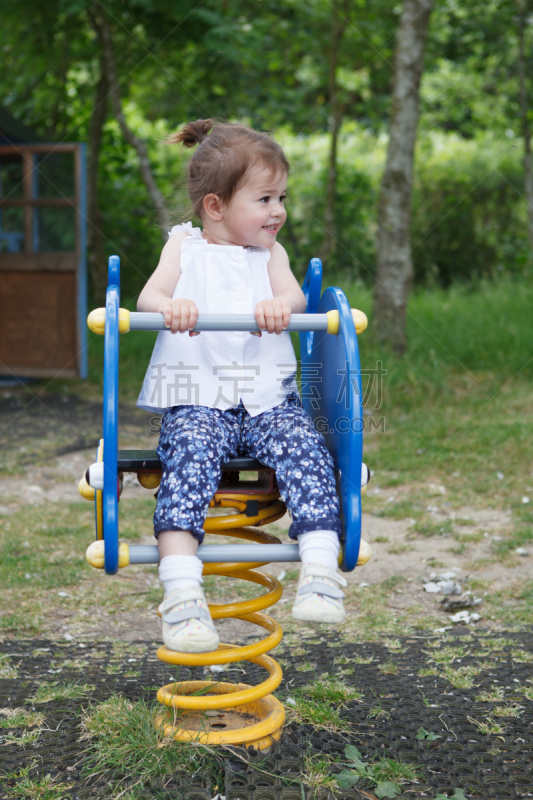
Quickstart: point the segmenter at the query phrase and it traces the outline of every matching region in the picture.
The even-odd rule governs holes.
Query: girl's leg
[[[165,589],[165,598],[159,609],[163,619],[163,639],[169,649],[185,652],[207,652],[218,648],[218,635],[211,619],[202,588],[202,563],[196,554],[198,546],[203,540],[203,524],[210,501],[218,486],[221,472],[220,465],[232,452],[232,432],[231,419],[225,420],[223,413],[202,407],[180,407],[170,410],[164,417],[158,450],[163,469],[162,478],[154,520],[154,529],[157,536],[160,556],[159,575]]]
[[[158,545],[160,560],[158,572],[160,580],[163,584],[166,595],[176,589],[183,589],[201,585],[203,564],[197,556],[198,540],[188,531],[164,531],[158,534]]]
[[[336,623],[344,621],[345,614],[342,602],[345,580],[337,571],[341,527],[339,501],[337,496],[333,463],[322,436],[315,428],[312,421],[296,400],[289,400],[276,408],[261,415],[246,420],[246,443],[249,453],[266,465],[275,469],[280,493],[290,512],[293,520],[289,533],[290,537],[298,540],[303,568],[293,612],[294,618],[311,621]]]
[[[330,569],[336,571],[338,566],[338,560],[340,549],[340,544],[338,536],[336,532],[329,530],[316,530],[300,534],[298,538],[299,550],[301,561],[304,566],[311,563],[321,564]]]

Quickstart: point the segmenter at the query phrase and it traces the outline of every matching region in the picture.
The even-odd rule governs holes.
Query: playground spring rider
[[[166,707],[161,716],[167,734],[181,740],[194,740],[208,744],[235,744],[264,749],[280,737],[285,716],[282,704],[271,694],[282,681],[281,667],[267,654],[283,639],[280,624],[262,612],[280,600],[283,590],[279,580],[256,569],[272,562],[299,561],[298,544],[281,544],[278,538],[257,528],[281,518],[286,510],[277,488],[274,471],[249,458],[234,458],[222,466],[222,479],[210,507],[231,508],[239,513],[206,518],[205,531],[252,541],[256,544],[220,545],[200,545],[197,556],[204,562],[203,575],[231,576],[256,583],[268,589],[262,596],[241,602],[208,605],[213,619],[238,618],[261,626],[269,633],[263,640],[242,647],[221,643],[217,651],[193,654],[170,651],[163,645],[156,653],[164,663],[189,666],[218,665],[246,660],[263,667],[269,677],[257,686],[209,681],[186,681],[161,687],[156,697]],[[362,400],[357,335],[366,329],[366,315],[350,308],[343,291],[330,287],[321,296],[322,266],[319,259],[311,259],[303,287],[307,302],[306,314],[292,314],[289,331],[300,331],[303,383],[312,384],[311,391],[303,391],[303,405],[323,433],[335,465],[343,528],[341,569],[348,572],[370,560],[370,546],[361,539],[361,494],[368,478],[362,478]],[[91,331],[104,335],[103,437],[97,452],[97,462],[89,467],[79,486],[81,495],[95,502],[96,541],[87,548],[88,563],[114,575],[118,569],[134,563],[159,563],[158,546],[129,545],[118,540],[118,505],[124,472],[136,473],[140,484],[148,489],[156,489],[161,480],[161,466],[156,451],[118,450],[118,374],[119,334],[132,330],[164,330],[164,315],[157,313],[135,313],[119,307],[119,258],[113,255],[109,260],[109,279],[105,309],[95,309],[87,319]],[[259,330],[253,315],[199,315],[195,331]],[[240,480],[240,471],[258,471],[256,481]],[[207,711],[219,711],[216,716],[206,715]]]

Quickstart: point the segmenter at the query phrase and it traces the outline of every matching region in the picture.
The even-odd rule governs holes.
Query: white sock
[[[317,530],[301,534],[298,537],[299,551],[302,565],[313,563],[319,564],[335,571],[338,569],[338,558],[340,547],[339,537],[336,532],[329,530]]]
[[[203,565],[201,560],[196,555],[171,555],[161,559],[158,570],[159,579],[164,584],[165,596],[175,589],[181,589],[198,586],[203,582],[202,575]]]

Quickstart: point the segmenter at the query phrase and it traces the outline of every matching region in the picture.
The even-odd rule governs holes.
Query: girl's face
[[[273,173],[268,169],[259,165],[250,170],[249,175],[230,201],[222,210],[222,219],[228,243],[245,247],[254,246],[272,248],[276,241],[277,234],[285,222],[287,214],[284,205],[287,187],[287,172]]]

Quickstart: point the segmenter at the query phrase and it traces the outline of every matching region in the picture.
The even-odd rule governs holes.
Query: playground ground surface
[[[533,608],[533,484],[531,360],[528,355],[531,290],[525,286],[483,286],[478,292],[423,295],[413,298],[409,354],[401,362],[382,360],[388,370],[381,397],[376,386],[368,393],[365,418],[385,421],[365,437],[365,459],[374,474],[364,502],[363,534],[375,551],[370,563],[348,575],[347,622],[336,629],[294,623],[289,614],[298,576],[295,564],[273,565],[270,572],[281,577],[285,597],[271,612],[284,627],[285,638],[275,652],[285,671],[278,695],[287,705],[290,721],[281,743],[269,754],[242,762],[243,753],[200,754],[157,738],[150,724],[155,687],[173,676],[154,658],[160,635],[156,608],[162,596],[154,567],[129,567],[113,579],[89,568],[83,555],[93,536],[92,506],[78,496],[76,484],[92,458],[101,430],[99,350],[91,355],[91,380],[84,385],[60,380],[0,390],[0,769],[3,798],[119,797],[212,798],[219,794],[230,800],[289,800],[333,798],[397,797],[511,798],[532,796],[533,648],[530,631]],[[124,344],[120,447],[156,447],[148,416],[134,409],[133,398],[147,354]],[[130,480],[121,501],[121,538],[137,543],[151,543],[152,495]],[[457,609],[444,610],[442,593],[428,593],[423,586],[451,573],[476,619],[453,622]],[[209,598],[220,601],[249,597],[249,585],[211,578],[205,581]],[[244,622],[220,622],[222,641],[250,642],[256,631]],[[260,681],[254,667],[245,665],[227,673],[241,680]],[[340,787],[338,776],[343,769],[358,779],[351,789]],[[121,731],[149,730],[144,739],[123,742]],[[376,364],[383,357],[369,344],[362,365]],[[288,519],[269,526],[285,542]]]
[[[156,608],[162,596],[154,567],[129,567],[113,579],[87,566],[83,553],[93,537],[92,505],[78,497],[77,481],[91,460],[100,425],[100,405],[71,393],[41,395],[36,401],[29,386],[0,400],[5,460],[0,493],[2,555],[0,637],[0,770],[5,778],[2,798],[122,797],[208,798],[221,794],[233,800],[276,800],[379,797],[375,792],[398,791],[397,797],[504,797],[532,797],[533,645],[529,630],[533,589],[527,495],[530,471],[519,488],[503,473],[486,478],[496,489],[488,499],[468,475],[444,475],[436,466],[402,482],[397,471],[377,469],[364,502],[364,535],[374,547],[371,563],[347,575],[347,623],[336,629],[295,623],[289,615],[298,577],[295,564],[278,564],[266,569],[281,577],[285,595],[272,612],[286,631],[276,654],[285,672],[279,692],[292,720],[281,743],[268,754],[248,757],[225,751],[193,769],[173,762],[123,774],[112,764],[97,765],[102,730],[93,725],[90,739],[86,720],[99,707],[104,719],[132,719],[141,711],[150,714],[156,687],[176,677],[154,655],[160,640]],[[121,502],[121,538],[138,543],[150,543],[154,498],[133,479],[127,482]],[[451,571],[464,596],[483,601],[466,611],[481,616],[468,624],[452,621],[453,611],[442,610],[443,595],[425,592],[424,585]],[[147,416],[126,405],[122,408],[121,446],[156,447]],[[249,597],[254,591],[245,583],[210,577],[206,581],[209,598],[218,602]],[[222,641],[251,642],[257,630],[241,620],[220,622]],[[348,746],[356,747],[362,758],[358,783],[343,789],[335,778],[343,769],[356,775],[355,762],[345,761]],[[256,667],[237,665],[223,676],[256,683],[262,678]],[[140,752],[179,747],[168,742],[130,742],[140,761]],[[367,462],[380,461],[381,433],[367,437]],[[286,542],[289,521],[286,517],[268,527]]]

